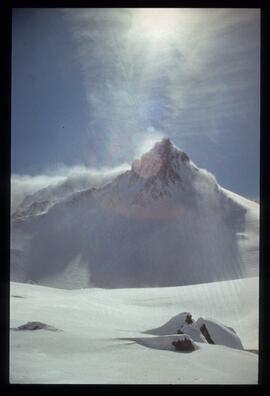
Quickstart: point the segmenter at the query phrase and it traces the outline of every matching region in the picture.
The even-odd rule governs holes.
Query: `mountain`
[[[28,197],[31,204],[16,212],[12,217],[11,248],[11,280],[67,288],[95,286],[107,288],[185,285],[258,275],[258,216],[259,205],[220,187],[212,175],[196,166],[183,151],[178,148],[168,139],[163,139],[139,159],[134,161],[130,170],[123,173],[101,188],[92,188],[51,199],[49,204],[42,205],[32,197]],[[44,190],[41,195],[47,195]]]
[[[118,167],[108,170],[99,171],[82,167],[75,167],[68,174],[62,177],[63,180],[56,182],[51,181],[49,185],[44,188],[36,190],[36,192],[26,195],[20,204],[20,200],[13,199],[13,205],[11,205],[11,211],[12,219],[21,218],[39,214],[43,212],[47,212],[50,207],[76,192],[82,191],[91,187],[101,187],[113,180],[117,175],[123,172],[123,167]],[[16,188],[11,186],[11,197],[16,196]]]

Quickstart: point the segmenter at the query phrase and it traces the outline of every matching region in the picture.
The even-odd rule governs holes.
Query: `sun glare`
[[[156,131],[155,132],[154,134],[147,134],[143,136],[138,145],[135,154],[135,159],[139,159],[142,155],[150,150],[154,145],[156,143],[166,136],[160,132]]]
[[[166,40],[170,38],[174,34],[178,24],[178,13],[177,9],[159,8],[152,9],[150,8],[143,9],[138,9],[136,13],[137,18],[138,26],[142,34],[146,38],[158,41],[162,40]]]

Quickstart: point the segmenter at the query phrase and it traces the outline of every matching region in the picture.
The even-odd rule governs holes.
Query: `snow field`
[[[240,338],[245,349],[258,349],[258,277],[238,280],[188,286],[160,288],[120,289],[91,289],[65,290],[11,282],[11,314],[10,327],[17,327],[29,321],[40,321],[64,331],[52,332],[44,330],[10,332],[10,383],[39,383],[146,384],[187,384],[191,383],[206,384],[257,384],[258,368],[258,355],[252,353],[223,346],[195,342],[200,348],[191,353],[184,353],[168,350],[168,343],[174,336],[173,326],[169,337],[148,335],[143,332],[161,327],[180,312],[191,312],[194,319],[205,317],[213,319],[235,329]],[[133,340],[123,340],[124,337],[139,340],[140,344]]]

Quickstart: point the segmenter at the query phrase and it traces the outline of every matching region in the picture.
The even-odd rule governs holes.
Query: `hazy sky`
[[[113,167],[130,162],[163,136],[169,136],[175,144],[184,150],[199,167],[205,168],[214,174],[222,186],[248,197],[259,197],[260,91],[260,11],[255,9],[92,9],[41,9],[14,9],[13,14],[12,80],[12,172],[21,175],[38,176],[58,171],[59,166]]]

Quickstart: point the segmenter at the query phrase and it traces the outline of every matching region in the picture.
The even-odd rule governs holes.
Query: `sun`
[[[143,9],[136,9],[136,21],[138,25],[137,27],[145,38],[150,39],[154,41],[162,41],[167,40],[174,35],[179,22],[177,9],[161,8],[147,8]]]

